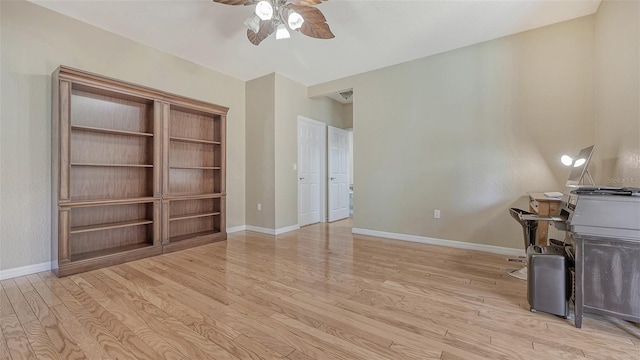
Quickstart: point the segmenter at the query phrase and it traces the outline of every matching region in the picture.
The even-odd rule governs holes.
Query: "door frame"
[[[321,132],[320,137],[320,142],[317,149],[320,155],[319,167],[318,171],[320,184],[319,205],[320,223],[325,223],[327,220],[327,195],[326,163],[327,141],[326,142],[327,132],[327,124],[298,114],[297,119],[297,123],[296,134],[297,144],[296,153],[298,151],[300,143],[298,127],[300,123],[304,123],[308,125],[316,126],[320,127]],[[297,207],[298,223],[300,226],[300,196],[299,181],[297,181],[297,193],[296,197],[297,201]],[[299,173],[300,155],[298,152],[297,156],[296,173],[296,177],[299,178]]]

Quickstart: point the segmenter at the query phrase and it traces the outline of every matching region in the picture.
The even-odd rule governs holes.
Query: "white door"
[[[322,221],[321,217],[323,190],[321,179],[323,179],[324,169],[325,128],[325,124],[309,119],[298,117],[298,177],[299,181],[298,194],[298,200],[299,226],[303,226]]]
[[[328,145],[329,149],[328,154],[329,180],[328,184],[329,204],[329,221],[331,222],[349,217],[349,183],[348,160],[349,144],[348,139],[349,135],[348,131],[328,126]]]

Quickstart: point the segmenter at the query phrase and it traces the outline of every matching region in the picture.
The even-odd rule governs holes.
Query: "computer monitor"
[[[593,183],[591,176],[588,171],[588,166],[593,153],[594,145],[581,149],[579,153],[575,159],[572,165],[572,169],[566,184],[567,187],[575,187],[581,185],[585,175],[587,175],[590,179],[591,183]]]

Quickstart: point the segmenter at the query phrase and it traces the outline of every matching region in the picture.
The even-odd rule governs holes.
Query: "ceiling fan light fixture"
[[[251,30],[256,33],[259,31],[260,22],[260,18],[255,14],[245,20],[244,24]]]
[[[304,22],[304,19],[299,13],[295,12],[291,12],[288,17],[288,23],[289,27],[293,30],[296,30],[300,28]]]
[[[335,37],[331,30],[323,13],[314,6],[329,0],[213,0],[214,3],[236,6],[247,5],[255,5],[254,11],[256,15],[252,15],[243,22],[247,27],[246,34],[249,42],[256,46],[275,33],[277,39],[286,39],[291,37],[290,30],[298,31],[302,35],[318,39],[331,39]]]
[[[266,1],[262,1],[258,2],[255,9],[255,14],[261,19],[266,21],[272,19],[274,11],[274,10],[270,2]]]
[[[284,24],[279,24],[277,28],[276,35],[276,39],[278,40],[282,39],[286,39],[290,38],[290,34],[286,28]]]

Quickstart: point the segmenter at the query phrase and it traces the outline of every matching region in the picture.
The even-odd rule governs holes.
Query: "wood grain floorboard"
[[[226,241],[58,279],[49,272],[0,281],[0,359],[155,359],[182,360],[216,359],[361,360],[383,359],[401,360],[446,359],[601,359],[640,360],[640,324],[586,313],[582,329],[576,329],[571,321],[547,314],[530,312],[526,297],[526,283],[507,276],[505,270],[513,266],[500,255],[351,234],[351,222],[347,220],[329,224],[317,224],[277,236],[246,232],[232,233]]]
[[[127,327],[112,313],[107,310],[93,299],[69,278],[64,278],[59,281],[75,299],[80,304],[97,320],[102,324],[131,352],[139,359],[152,360],[160,357],[152,348],[136,335]]]
[[[238,312],[244,314],[249,317],[255,326],[264,331],[270,331],[279,341],[284,343],[312,358],[319,358],[340,360],[353,359],[361,359],[361,357],[355,354],[348,354],[340,348],[326,343],[322,338],[317,338],[281,322],[277,321],[269,316],[267,316],[253,312],[241,304],[234,303],[230,306]]]
[[[163,359],[178,360],[184,359],[184,355],[178,352],[163,339],[155,330],[151,329],[145,321],[129,308],[129,304],[120,302],[120,298],[111,296],[113,291],[90,274],[84,274],[81,276],[74,276],[73,281],[80,287],[105,309],[110,312],[144,342],[157,352]]]
[[[11,359],[14,360],[37,360],[38,358],[34,352],[31,346],[27,337],[23,334],[15,337],[7,338],[6,341],[8,351]]]
[[[0,340],[0,360],[10,360],[9,350],[8,349],[5,340]]]
[[[89,338],[93,338],[99,345],[100,348],[110,357],[114,359],[118,359],[137,358],[129,349],[127,343],[115,335],[110,331],[114,324],[104,322],[100,319],[94,316],[91,308],[87,307],[79,301],[61,284],[61,280],[49,277],[45,274],[38,274],[42,277],[47,278],[47,282],[49,287],[64,304],[53,307],[56,317],[60,322],[65,321],[69,318],[74,318],[84,328],[84,332]]]
[[[162,337],[182,354],[189,359],[205,359],[210,358],[235,359],[235,357],[227,352],[215,343],[208,341],[208,339],[169,315],[161,309],[154,306],[143,298],[138,296],[134,296],[122,285],[107,276],[103,276],[99,279],[116,291],[127,300],[144,322],[154,329]],[[126,306],[123,302],[122,306]]]
[[[35,355],[40,359],[68,359],[66,357],[57,351],[56,347],[46,333],[41,324],[37,320],[23,325],[22,325],[27,338]],[[77,359],[80,357],[74,357]]]
[[[88,359],[102,359],[109,360],[114,359],[108,355],[104,348],[92,334],[91,332],[86,330],[69,310],[63,304],[52,306],[51,311],[58,321],[61,327],[63,327],[84,353]]]
[[[0,282],[2,286],[11,305],[16,315],[21,323],[26,323],[38,320],[30,307],[26,301],[22,293],[13,278]]]
[[[12,278],[22,293],[24,293],[35,290],[29,281],[25,276],[21,276],[21,277]]]
[[[15,314],[11,314],[0,317],[0,326],[6,339],[17,337],[24,335],[24,331],[20,322]]]
[[[255,359],[261,357],[252,351],[258,347],[254,346],[247,349],[232,340],[242,335],[226,326],[217,326],[222,324],[208,320],[201,314],[190,314],[187,308],[173,305],[168,306],[160,304],[160,308],[172,318],[171,322],[166,320],[163,322],[172,324],[170,331],[178,328],[189,329],[194,333],[200,335],[203,339],[198,343],[205,343],[204,347],[200,345],[208,354],[215,355],[209,348],[212,346],[219,346],[216,350],[219,357],[236,357],[242,359]],[[118,283],[126,286],[127,282],[124,278],[118,278],[114,271],[112,280],[119,280]],[[112,287],[117,284],[107,280],[106,284]],[[205,339],[207,339],[213,344],[206,344]],[[132,282],[129,286],[133,286]]]
[[[33,325],[34,333],[43,330],[47,338],[56,350],[56,352],[60,354],[62,359],[82,359],[86,358],[81,350],[68,333],[65,328],[60,325],[57,319],[45,302],[35,290],[25,292],[24,296],[38,319],[40,327]],[[29,333],[26,328],[25,331]]]
[[[58,305],[62,303],[58,297],[50,290],[42,279],[36,274],[32,274],[25,277],[28,279],[32,286],[39,295],[42,300],[44,301],[47,306],[52,307]]]

